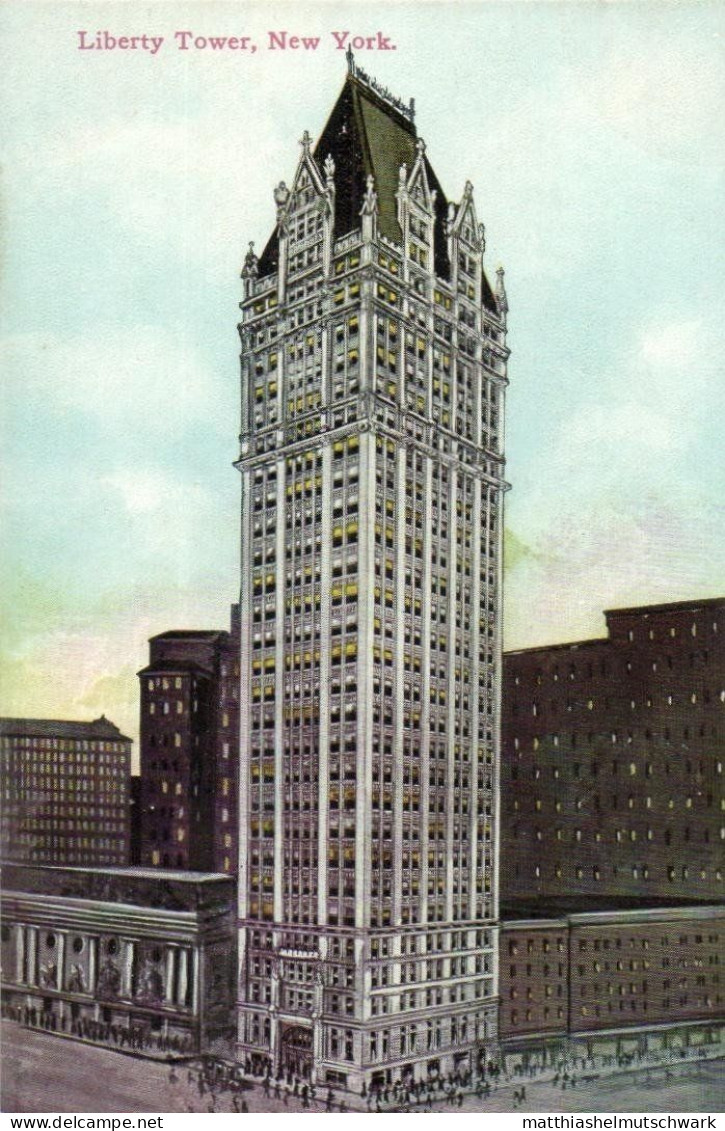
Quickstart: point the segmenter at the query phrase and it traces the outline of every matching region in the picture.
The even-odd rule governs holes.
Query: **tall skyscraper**
[[[492,291],[483,268],[484,236],[468,182],[458,203],[448,202],[415,129],[414,111],[366,76],[351,59],[344,87],[316,146],[305,131],[294,179],[275,188],[277,226],[259,259],[250,245],[242,274],[242,531],[240,707],[239,1056],[358,1091],[385,1080],[466,1068],[485,1056],[496,1036],[497,790],[499,731],[503,437],[507,305],[501,269]]]

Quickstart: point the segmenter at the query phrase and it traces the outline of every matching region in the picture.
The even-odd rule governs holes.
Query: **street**
[[[200,1093],[195,1080],[189,1080],[189,1066],[183,1064],[175,1069],[176,1080],[172,1082],[169,1065],[73,1041],[4,1021],[2,1025],[3,1051],[2,1076],[2,1112],[116,1113],[233,1112],[231,1093],[224,1091]],[[663,1070],[649,1070],[649,1081],[643,1069],[603,1077],[584,1086],[563,1090],[548,1081],[526,1081],[526,1101],[515,1109],[513,1093],[521,1087],[517,1082],[502,1086],[487,1100],[465,1097],[462,1106],[449,1109],[436,1102],[432,1110],[459,1112],[652,1112],[722,1112],[725,1108],[725,1065],[721,1060],[703,1063],[689,1062],[671,1069],[674,1078],[667,1079]],[[292,1096],[266,1097],[258,1085],[241,1096],[250,1112],[303,1111],[301,1102]],[[310,1110],[322,1112],[325,1105],[317,1100]],[[323,1102],[327,1089],[319,1090]],[[338,1092],[336,1102],[344,1097]]]

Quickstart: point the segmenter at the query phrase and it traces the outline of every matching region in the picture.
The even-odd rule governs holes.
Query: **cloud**
[[[81,414],[104,432],[122,433],[126,429],[135,434],[168,436],[185,432],[188,428],[214,428],[222,425],[223,408],[229,392],[210,365],[190,341],[170,327],[150,325],[119,326],[111,323],[96,325],[83,334],[29,333],[6,338],[2,351],[9,389],[25,407],[30,399],[42,415],[50,409]]]
[[[581,378],[588,391],[561,420],[550,441],[543,442],[518,479],[507,509],[512,530],[527,542],[530,553],[514,558],[507,571],[507,647],[579,638],[602,631],[599,609],[719,593],[725,573],[722,490],[716,465],[708,478],[701,465],[702,438],[711,422],[725,419],[720,361],[723,353],[722,329],[703,312],[698,318],[685,311],[668,318],[654,310],[622,346],[617,365],[599,372],[597,364]]]
[[[721,164],[725,147],[725,132],[722,112],[725,90],[720,44],[702,34],[695,44],[670,35],[666,39],[655,35],[622,51],[621,47],[611,53],[592,81],[580,84],[584,99],[605,124],[629,143],[652,155],[674,161],[701,164]]]
[[[140,515],[157,512],[173,501],[178,505],[181,501],[179,497],[180,490],[184,497],[183,502],[192,502],[187,498],[185,489],[179,487],[178,483],[156,469],[132,469],[130,470],[118,470],[102,479],[101,485],[109,487],[119,494],[124,506],[130,515]]]
[[[702,319],[692,319],[688,321],[667,324],[646,328],[641,337],[640,352],[644,362],[657,366],[674,366],[681,367],[689,364],[695,354],[702,351],[704,327]]]

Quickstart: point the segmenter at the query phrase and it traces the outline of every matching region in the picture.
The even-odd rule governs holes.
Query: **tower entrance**
[[[299,1026],[293,1026],[285,1029],[282,1034],[281,1041],[281,1068],[283,1075],[293,1075],[303,1079],[309,1079],[311,1075],[313,1056],[313,1045],[312,1030]]]

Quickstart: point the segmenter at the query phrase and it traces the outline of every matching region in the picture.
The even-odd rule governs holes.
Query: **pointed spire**
[[[346,58],[348,69],[348,73],[354,76],[356,71],[353,52],[349,46],[346,53]]]
[[[503,266],[499,266],[496,271],[497,281],[495,291],[495,295],[499,311],[505,317],[509,310],[504,281],[505,272]]]

